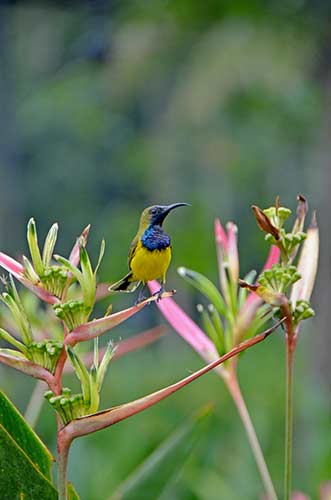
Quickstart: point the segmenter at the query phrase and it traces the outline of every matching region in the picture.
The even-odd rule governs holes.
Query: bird
[[[129,272],[120,280],[110,285],[109,292],[134,292],[142,282],[143,286],[140,292],[136,304],[145,299],[144,294],[144,290],[148,281],[159,279],[162,285],[157,293],[157,300],[160,300],[165,288],[166,275],[171,259],[171,241],[170,237],[161,226],[168,214],[174,209],[181,206],[189,206],[189,204],[181,202],[168,205],[155,205],[145,208],[141,214],[139,226],[137,233],[130,246],[128,257]]]

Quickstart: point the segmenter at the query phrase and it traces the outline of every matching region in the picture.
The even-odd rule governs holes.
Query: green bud
[[[49,340],[45,340],[40,342],[33,342],[28,346],[27,353],[27,357],[33,362],[38,365],[42,366],[52,373],[54,373],[57,365],[58,360],[61,354],[63,347],[63,343],[58,341]]]
[[[296,326],[300,321],[301,321],[309,318],[314,316],[315,314],[314,310],[311,307],[309,302],[305,300],[298,300],[296,304],[295,310],[292,312],[293,316],[293,321]]]
[[[282,228],[282,227],[284,223],[292,213],[291,210],[285,207],[270,207],[268,208],[263,210],[264,214],[269,218],[273,225],[279,229]]]
[[[40,278],[44,288],[57,297],[61,299],[64,291],[67,285],[69,277],[69,273],[66,269],[59,266],[50,266],[43,273]]]
[[[64,321],[70,331],[87,322],[90,314],[92,310],[89,306],[88,308],[83,301],[76,300],[72,300],[62,304],[56,304],[52,307],[57,317]]]

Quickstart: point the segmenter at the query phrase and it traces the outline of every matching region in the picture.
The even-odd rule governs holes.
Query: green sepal
[[[53,253],[57,238],[58,228],[58,224],[54,223],[51,227],[46,237],[43,249],[43,254],[42,259],[44,267],[46,268],[50,265]]]
[[[26,358],[28,351],[25,345],[20,342],[3,329],[1,327],[0,330],[0,336],[5,342],[9,343],[13,346],[17,348]]]
[[[79,357],[74,351],[71,347],[67,347],[67,353],[70,360],[74,368],[76,375],[79,379],[81,383],[83,396],[85,403],[90,404],[90,400],[91,396],[90,391],[90,379],[89,374],[84,364]]]
[[[30,252],[34,268],[37,274],[42,274],[44,270],[44,267],[39,248],[38,241],[36,226],[35,221],[32,217],[28,222],[27,231],[27,238]]]
[[[207,334],[215,346],[215,347],[219,353],[220,354],[222,350],[222,346],[217,330],[216,330],[209,313],[204,307],[202,304],[198,304],[197,307],[197,311],[200,313],[203,327],[204,330]]]

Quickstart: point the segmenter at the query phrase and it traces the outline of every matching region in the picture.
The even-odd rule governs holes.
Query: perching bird
[[[163,222],[169,212],[175,208],[188,205],[187,203],[176,203],[166,206],[156,205],[146,208],[142,213],[138,231],[130,246],[128,261],[130,272],[120,280],[109,287],[109,291],[134,292],[142,282],[143,287],[139,295],[137,303],[144,299],[143,292],[147,282],[156,279],[161,279],[161,287],[158,293],[159,298],[163,292],[166,279],[166,274],[171,258],[171,241],[169,236],[162,227]]]

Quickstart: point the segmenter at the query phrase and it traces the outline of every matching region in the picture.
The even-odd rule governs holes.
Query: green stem
[[[277,500],[277,495],[274,488],[258,439],[252,422],[244,399],[242,395],[235,370],[233,369],[229,375],[229,378],[225,378],[225,382],[236,406],[246,432],[256,463],[263,484],[265,489],[268,500]]]
[[[287,336],[286,341],[286,400],[285,433],[285,461],[284,484],[284,500],[289,500],[291,495],[292,464],[292,453],[293,431],[293,376],[294,358],[295,342]]]

